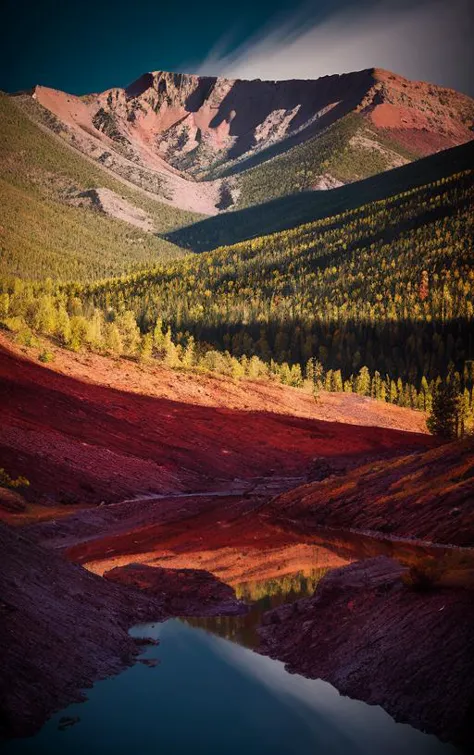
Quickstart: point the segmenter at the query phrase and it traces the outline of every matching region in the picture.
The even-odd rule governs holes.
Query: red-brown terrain
[[[24,475],[31,483],[25,494],[30,500],[47,504],[110,502],[152,493],[160,494],[188,491],[228,490],[235,478],[249,480],[256,477],[298,477],[308,472],[316,457],[351,464],[371,457],[436,446],[434,438],[419,432],[405,433],[395,427],[423,429],[423,418],[415,413],[367,400],[361,402],[351,397],[321,399],[321,407],[305,392],[270,383],[234,383],[217,378],[187,375],[164,369],[144,368],[124,359],[116,364],[105,358],[91,356],[79,357],[64,352],[57,365],[48,368],[26,357],[2,337],[0,371],[2,436],[0,440],[0,463],[12,476]],[[347,407],[349,420],[356,424],[341,424]],[[375,421],[388,427],[369,426]]]
[[[206,214],[215,214],[226,206],[221,205],[223,185],[220,178],[213,179],[211,168],[217,163],[220,169],[240,170],[275,156],[322,133],[349,113],[359,114],[371,133],[354,137],[359,147],[380,152],[390,159],[387,167],[401,165],[413,156],[424,156],[471,140],[474,120],[474,102],[466,95],[428,83],[413,81],[381,69],[369,69],[358,72],[299,81],[248,81],[163,72],[146,73],[127,88],[114,87],[101,93],[76,96],[42,86],[34,88],[33,98],[55,118],[43,118],[43,123],[71,145],[123,179],[151,192],[167,203]],[[340,181],[326,175],[323,168],[314,188],[329,188],[340,185]],[[234,175],[226,189],[230,203],[235,202],[240,192],[239,177]],[[372,140],[379,134],[383,138],[381,143]],[[383,141],[387,136],[391,146],[386,148]]]
[[[143,644],[128,634],[129,626],[144,621],[161,621],[173,615],[206,615],[243,613],[247,608],[236,599],[232,589],[206,573],[190,571],[148,570],[156,573],[154,583],[160,585],[157,592],[142,590],[127,574],[105,580],[36,545],[21,533],[0,523],[1,568],[0,573],[0,643],[2,650],[2,672],[0,676],[0,736],[23,736],[33,733],[55,711],[75,700],[85,700],[83,689],[91,686],[94,681],[112,675],[134,661]]]
[[[324,576],[313,596],[266,613],[260,632],[262,639],[260,651],[285,662],[291,672],[329,681],[343,694],[382,706],[398,719],[466,745],[469,752],[474,744],[473,710],[474,690],[474,612],[471,592],[462,589],[438,590],[419,592],[406,589],[400,580],[404,570],[395,562],[383,556],[337,569]]]
[[[331,478],[299,487],[283,494],[272,502],[271,509],[277,519],[300,524],[305,532],[324,527],[347,529],[369,530],[407,538],[415,538],[441,543],[448,543],[470,547],[474,547],[474,438],[468,437],[464,441],[452,443],[420,454],[414,454],[357,468],[340,479]]]
[[[230,587],[320,569],[342,567],[359,558],[387,552],[409,564],[420,556],[445,557],[451,551],[418,544],[414,537],[461,543],[471,542],[472,502],[461,498],[472,467],[469,444],[439,447],[439,441],[427,434],[422,414],[354,395],[323,394],[317,403],[309,393],[271,382],[232,381],[221,377],[172,371],[165,368],[51,348],[55,359],[48,367],[37,362],[38,348],[20,348],[0,335],[1,440],[0,463],[11,475],[29,478],[30,487],[3,496],[2,519],[23,528],[0,528],[0,539],[6,566],[0,570],[2,641],[8,670],[0,689],[5,716],[2,729],[9,734],[32,732],[52,711],[79,697],[81,688],[133,661],[137,649],[126,628],[144,619],[161,620],[170,615],[219,615],[242,610]],[[324,582],[321,604],[318,587],[311,601],[268,617],[262,650],[289,663],[292,670],[329,679],[345,693],[383,705],[395,716],[448,738],[469,742],[467,680],[471,667],[462,654],[469,651],[469,594],[457,588],[423,597],[400,583],[401,567],[392,565],[388,572],[363,568],[362,583],[351,578],[361,572],[340,570],[337,584]],[[288,502],[324,489],[319,508],[337,529],[320,530]],[[433,624],[435,656],[414,640]],[[354,494],[342,525],[337,518],[338,502],[346,490]],[[382,676],[386,657],[404,671]],[[378,537],[343,531],[349,527],[378,530]],[[452,701],[442,716],[438,713],[447,688]],[[449,635],[451,651],[443,656],[441,640]],[[429,478],[440,494],[429,498]],[[322,631],[329,650],[319,653]],[[426,683],[431,693],[416,704]],[[391,540],[386,530],[409,539]],[[378,498],[383,489],[388,497],[385,507]],[[444,513],[442,496],[446,494],[449,513]],[[38,695],[38,688],[47,686],[48,695]],[[292,652],[295,637],[304,640]],[[302,481],[321,480],[300,488]],[[296,491],[273,497],[298,485]]]

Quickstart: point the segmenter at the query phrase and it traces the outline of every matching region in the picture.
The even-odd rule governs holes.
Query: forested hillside
[[[51,285],[31,287],[11,282],[4,283],[3,316],[20,328],[18,318],[47,333],[54,333],[77,348],[84,344],[113,353],[156,354],[174,366],[202,365],[237,376],[275,374],[284,382],[298,385],[304,377],[331,390],[353,390],[404,405],[428,409],[435,384],[448,375],[472,406],[474,344],[472,324],[474,312],[473,225],[473,170],[468,168],[428,184],[291,230],[226,247],[126,277],[92,284]]]
[[[17,275],[29,279],[40,279],[49,276],[63,280],[89,280],[116,275],[146,267],[157,262],[182,256],[182,251],[173,244],[151,233],[146,233],[127,223],[81,205],[81,193],[95,187],[105,187],[147,213],[158,231],[163,232],[198,219],[198,215],[182,211],[148,198],[112,177],[60,142],[54,135],[44,132],[16,107],[15,100],[0,94],[0,118],[2,125],[2,139],[0,147],[0,198],[2,209],[0,236],[0,273]]]
[[[294,228],[299,225],[357,208],[364,204],[387,198],[474,166],[474,140],[464,145],[440,152],[410,164],[382,172],[361,181],[326,191],[301,191],[259,205],[214,216],[165,234],[167,239],[180,246],[196,252],[209,251],[217,247],[236,243],[251,238]],[[284,156],[259,166],[256,177],[276,192],[293,180],[292,165],[286,165],[285,161],[290,156]],[[313,141],[298,148],[308,156]],[[333,149],[331,153],[334,159],[342,160],[345,154]],[[323,143],[324,136],[313,143],[315,148]],[[254,201],[262,201],[263,195],[256,193]],[[302,170],[306,175],[305,160],[302,159]],[[242,177],[243,182],[247,181],[247,172]],[[357,115],[349,118],[357,120]],[[342,128],[338,123],[336,129]],[[311,170],[309,162],[307,171]]]
[[[242,208],[263,203],[271,199],[306,190],[318,188],[325,176],[334,185],[356,181],[385,171],[393,167],[416,159],[417,154],[391,142],[389,137],[377,133],[369,126],[361,115],[351,113],[334,124],[321,134],[264,163],[248,169],[240,177],[240,194],[235,207]]]

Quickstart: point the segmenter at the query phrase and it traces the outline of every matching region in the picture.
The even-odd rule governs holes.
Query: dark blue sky
[[[232,35],[234,44],[241,43],[279,13],[298,4],[281,0],[247,0],[211,2],[200,0],[169,0],[169,2],[142,0],[4,0],[3,4],[2,64],[0,74],[0,88],[9,92],[39,83],[76,93],[102,90],[115,85],[125,86],[146,70],[177,70],[188,62],[205,59],[210,50],[225,36]],[[324,14],[332,0],[322,0],[314,5],[315,14]]]
[[[1,16],[3,30],[0,51],[0,89],[11,91],[28,88],[38,83],[80,94],[128,84],[142,73],[151,70],[198,70],[205,61],[204,71],[208,73],[263,77],[267,78],[314,77],[323,73],[355,70],[373,65],[389,68],[413,78],[422,78],[468,91],[474,83],[467,72],[466,56],[471,48],[464,40],[473,30],[465,12],[470,0],[312,0],[300,4],[283,0],[219,0],[173,0],[169,2],[141,0],[3,0]],[[448,49],[439,48],[441,35],[447,38]],[[295,53],[295,20],[297,29],[296,49],[302,49],[301,60]],[[444,30],[450,18],[454,26],[446,35]],[[275,30],[278,38],[265,45]],[[394,31],[393,40],[386,37],[392,27]],[[224,55],[222,39],[227,43]],[[231,56],[238,49],[237,59]],[[339,49],[336,42],[344,40]]]

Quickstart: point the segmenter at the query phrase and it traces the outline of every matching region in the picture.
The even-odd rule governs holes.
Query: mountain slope
[[[182,256],[182,250],[148,231],[163,232],[189,221],[197,220],[199,216],[164,205],[108,174],[31,121],[16,105],[15,99],[0,95],[0,117],[2,125],[2,141],[0,149],[0,183],[1,213],[0,246],[1,250],[0,273],[4,275],[18,275],[25,278],[93,279],[130,272],[157,262]],[[94,197],[97,190],[120,202],[120,208],[128,208],[129,213],[107,213]],[[135,213],[148,219],[149,226],[125,221]]]
[[[35,502],[93,503],[117,501],[151,492],[169,494],[184,491],[232,490],[233,481],[261,477],[302,476],[317,453],[329,461],[342,455],[352,460],[433,447],[438,442],[425,432],[423,417],[411,411],[368,401],[362,413],[356,397],[343,403],[330,399],[317,405],[311,396],[288,386],[259,381],[232,382],[229,378],[187,375],[151,365],[137,365],[129,360],[116,361],[102,356],[78,355],[55,347],[56,359],[52,367],[40,365],[34,348],[27,350],[30,358],[0,335],[0,389],[6,400],[0,404],[1,427],[0,452],[1,465],[13,476],[26,475],[31,483],[24,496]]]
[[[380,173],[362,181],[326,191],[304,192],[287,196],[259,205],[205,219],[165,234],[167,239],[180,246],[196,252],[208,251],[221,246],[226,246],[255,237],[291,229],[303,224],[354,209],[364,204],[384,199],[434,181],[441,180],[450,175],[474,167],[474,140],[463,145],[445,150],[407,165]],[[271,183],[285,183],[285,162],[288,155],[269,163]]]
[[[38,86],[30,97],[19,98],[32,114],[91,157],[175,205],[211,214],[236,206],[243,207],[287,193],[348,183],[471,139],[474,119],[474,102],[466,95],[421,82],[413,82],[379,68],[301,81],[247,81],[161,72],[146,73],[128,87],[80,97]],[[264,167],[277,156],[286,157],[281,166]],[[279,169],[280,181],[267,180]],[[283,182],[280,168],[286,172]]]
[[[394,535],[470,547],[474,546],[474,442],[471,437],[463,441],[444,445],[438,448],[388,461],[383,461],[356,469],[344,477],[312,483],[283,494],[272,502],[268,512],[277,519],[288,519],[303,524],[306,530],[323,526],[346,529],[373,530]]]
[[[181,343],[186,343],[190,333],[203,344],[226,350],[238,357],[256,355],[268,364],[287,362],[305,367],[309,358],[317,358],[325,368],[343,372],[329,382],[330,387],[348,380],[347,390],[357,389],[358,382],[351,378],[363,365],[380,373],[372,390],[381,391],[380,377],[390,376],[384,390],[413,406],[427,406],[422,396],[407,395],[408,386],[389,384],[400,379],[429,393],[422,376],[431,383],[446,374],[450,365],[462,375],[466,362],[474,358],[471,334],[474,305],[472,238],[473,170],[467,169],[417,188],[285,231],[225,247],[119,281],[110,281],[87,287],[71,287],[70,292],[83,299],[85,306],[116,307],[125,299],[145,331],[156,321],[157,313],[169,324]],[[466,386],[472,389],[472,374],[466,373]],[[367,384],[361,391],[371,393]]]

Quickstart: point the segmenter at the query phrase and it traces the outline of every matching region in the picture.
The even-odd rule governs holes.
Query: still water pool
[[[260,584],[252,613],[245,617],[184,621],[177,619],[134,627],[132,635],[158,638],[160,645],[147,647],[141,658],[156,659],[160,662],[155,668],[138,663],[113,678],[98,682],[87,692],[88,702],[72,705],[52,718],[35,737],[11,742],[4,748],[5,755],[237,755],[452,755],[460,751],[406,725],[397,723],[381,708],[343,697],[330,684],[287,673],[282,663],[260,655],[251,648],[257,640],[254,628],[262,610],[295,594],[294,582],[291,594],[275,588],[273,579],[271,593],[265,595],[265,586]],[[68,729],[58,730],[61,716],[79,717],[80,721]],[[300,589],[303,594],[308,584],[302,579]]]

